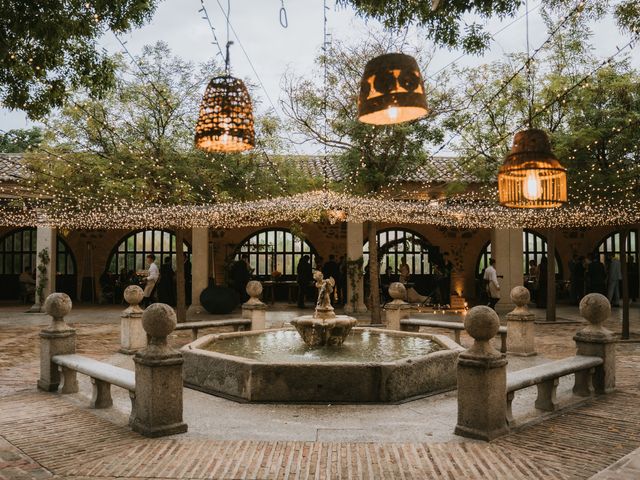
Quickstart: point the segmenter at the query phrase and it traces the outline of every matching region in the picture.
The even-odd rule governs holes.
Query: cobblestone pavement
[[[287,479],[291,478],[428,479],[585,479],[601,471],[597,479],[639,479],[640,416],[639,343],[627,343],[618,345],[617,392],[571,408],[558,415],[520,429],[491,443],[463,441],[378,442],[260,441],[248,429],[244,440],[219,440],[201,432],[150,440],[131,432],[126,426],[126,412],[93,411],[74,397],[38,392],[34,387],[38,374],[38,321],[23,327],[13,321],[4,327],[0,309],[0,479],[83,478],[140,478]],[[76,324],[78,353],[107,361],[112,360],[119,341],[118,325],[105,318],[106,323],[95,322]],[[561,358],[575,353],[572,338],[578,325],[537,325],[537,349],[545,359]],[[188,331],[171,337],[176,347],[189,341]],[[439,401],[437,396],[423,400],[423,409]],[[619,320],[608,321],[608,328],[619,331]],[[638,318],[634,316],[632,330],[640,330]],[[225,415],[222,410],[202,415]],[[360,406],[362,412],[375,407]],[[223,409],[227,401],[217,404]],[[463,344],[470,340],[463,336]]]

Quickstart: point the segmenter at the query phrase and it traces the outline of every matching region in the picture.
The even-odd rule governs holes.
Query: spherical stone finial
[[[608,319],[611,314],[611,306],[608,300],[604,295],[597,293],[591,293],[582,298],[579,306],[579,310],[582,317],[595,326],[601,325]]]
[[[160,338],[167,337],[175,328],[177,324],[176,314],[171,306],[161,303],[154,303],[145,310],[142,317],[142,324],[144,329],[151,337]]]
[[[261,295],[263,291],[263,287],[261,283],[261,282],[254,280],[247,282],[246,290],[247,294],[252,298],[256,298],[260,296]]]
[[[494,310],[486,306],[478,306],[471,308],[465,317],[464,324],[466,330],[470,336],[479,341],[487,341],[492,339],[498,332],[500,325],[499,317]]]
[[[517,286],[512,289],[510,293],[510,297],[514,304],[519,308],[525,307],[530,301],[530,293],[528,289],[523,286]]]
[[[126,302],[131,305],[137,305],[141,303],[144,297],[144,292],[140,286],[134,285],[129,285],[125,290],[123,295]]]
[[[407,294],[405,285],[400,282],[394,282],[390,284],[388,289],[389,295],[395,300],[405,300]]]
[[[63,320],[65,316],[69,314],[72,308],[72,302],[69,296],[64,293],[51,293],[46,299],[44,303],[44,311],[56,320]]]

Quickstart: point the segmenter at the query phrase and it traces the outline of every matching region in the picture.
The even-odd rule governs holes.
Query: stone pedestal
[[[410,305],[405,301],[406,297],[406,288],[401,282],[394,282],[389,287],[389,293],[393,300],[384,306],[385,320],[386,328],[393,330],[401,330],[400,320],[409,317],[410,311]]]
[[[183,394],[182,373],[183,359],[182,354],[167,345],[167,337],[174,329],[177,323],[175,311],[169,305],[156,303],[146,309],[142,317],[143,328],[149,336],[149,343],[146,349],[140,351],[134,356],[136,385],[136,403],[135,414],[131,421],[131,428],[142,435],[150,437],[157,437],[187,432],[188,427],[183,421]]]
[[[209,257],[209,229],[206,227],[194,227],[192,230],[192,280],[191,303],[187,311],[187,318],[199,315],[206,312],[200,303],[200,294],[208,287],[209,269],[210,260]]]
[[[512,289],[510,295],[512,302],[517,306],[514,310],[506,315],[507,323],[507,350],[509,354],[520,356],[531,356],[536,355],[535,346],[535,315],[529,311],[527,306],[530,300],[530,293],[524,286],[517,286]]]
[[[596,356],[602,358],[604,362],[602,366],[596,367],[593,379],[593,385],[595,392],[599,394],[612,392],[615,387],[616,340],[612,332],[603,327],[603,323],[608,319],[611,313],[611,307],[607,298],[601,294],[593,293],[582,298],[579,308],[581,315],[589,322],[588,326],[577,332],[574,338],[577,349],[576,355]]]
[[[57,391],[61,380],[60,372],[58,365],[52,363],[51,358],[56,355],[70,354],[74,354],[76,349],[76,331],[67,325],[64,318],[71,310],[72,306],[71,300],[65,293],[55,293],[48,296],[44,303],[44,311],[52,317],[52,323],[40,332],[40,377],[37,383],[39,389],[47,391]]]
[[[266,327],[266,313],[267,305],[262,302],[259,298],[263,291],[262,283],[254,280],[247,283],[246,291],[250,298],[248,301],[242,304],[242,318],[251,320],[251,330],[264,330]]]
[[[461,436],[489,441],[508,432],[506,420],[507,409],[506,398],[506,358],[492,346],[490,341],[498,332],[500,323],[497,314],[487,306],[478,306],[471,309],[465,318],[465,329],[475,341],[472,347],[459,355],[457,371],[458,395],[458,418],[454,433]]]
[[[124,298],[130,306],[121,313],[121,328],[120,330],[121,344],[119,352],[126,354],[133,354],[147,346],[147,336],[142,326],[142,319],[143,311],[139,305],[142,301],[144,297],[144,292],[139,286],[131,285],[124,290]]]

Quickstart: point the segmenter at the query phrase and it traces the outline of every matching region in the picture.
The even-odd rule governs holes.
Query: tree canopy
[[[72,90],[85,88],[95,96],[100,96],[113,86],[115,65],[112,58],[97,47],[97,40],[108,29],[117,34],[142,25],[151,18],[158,0],[122,0],[114,1],[58,0],[38,1],[4,0],[0,4],[0,100],[6,108],[24,110],[33,120],[47,113],[54,107],[61,107]]]

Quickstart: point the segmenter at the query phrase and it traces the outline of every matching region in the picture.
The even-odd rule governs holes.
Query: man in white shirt
[[[500,287],[495,266],[496,262],[494,258],[490,259],[490,264],[485,270],[483,279],[484,279],[486,286],[487,293],[489,298],[488,306],[495,310],[496,305],[500,299]]]
[[[155,287],[159,279],[159,271],[158,267],[155,262],[155,255],[149,254],[146,259],[148,266],[148,271],[147,276],[145,279],[144,297],[143,304],[145,308],[149,306],[152,302],[153,304],[152,298],[155,292]]]

